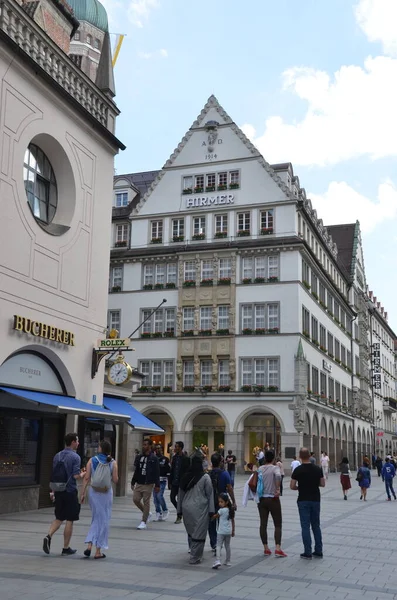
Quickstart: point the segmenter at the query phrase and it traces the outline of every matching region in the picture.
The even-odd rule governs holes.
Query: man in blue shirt
[[[390,461],[389,457],[385,457],[385,462],[382,468],[382,479],[385,483],[386,492],[388,497],[388,501],[391,501],[390,491],[392,493],[395,500],[397,499],[393,486],[393,478],[395,477],[396,471],[394,465]]]
[[[66,522],[64,533],[64,543],[62,555],[71,555],[77,552],[70,548],[70,542],[73,530],[73,522],[79,520],[80,506],[78,498],[77,484],[77,480],[85,476],[81,471],[81,459],[76,451],[79,445],[79,439],[77,433],[67,433],[64,439],[65,445],[65,449],[56,454],[53,460],[53,471],[59,462],[63,463],[66,473],[67,481],[66,490],[62,492],[55,492],[55,519],[51,525],[48,534],[43,541],[43,550],[46,554],[50,553],[51,540],[53,535],[60,527],[65,520]]]
[[[217,512],[219,508],[218,499],[219,494],[227,492],[232,500],[233,507],[236,511],[237,507],[235,501],[234,492],[230,476],[228,472],[224,470],[224,458],[218,453],[214,453],[211,457],[212,468],[210,475],[214,491],[214,496],[215,512]],[[214,553],[216,553],[217,543],[217,530],[216,528],[217,524],[216,520],[210,520],[209,523],[208,533],[209,533],[211,547]]]

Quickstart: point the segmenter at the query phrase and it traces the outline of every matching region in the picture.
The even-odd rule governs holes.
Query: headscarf
[[[180,485],[181,489],[186,492],[193,488],[204,475],[203,464],[203,455],[201,451],[196,450],[191,459],[190,468],[182,477]]]

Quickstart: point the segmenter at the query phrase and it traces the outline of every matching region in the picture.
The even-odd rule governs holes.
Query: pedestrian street
[[[42,540],[53,517],[51,509],[0,516],[0,600],[23,599],[29,600],[63,599],[84,600],[124,598],[130,600],[220,600],[246,598],[253,600],[306,600],[310,598],[356,600],[390,600],[397,599],[397,574],[395,567],[397,501],[387,502],[383,482],[375,475],[365,503],[359,500],[359,490],[353,474],[352,488],[347,501],[343,500],[338,475],[332,474],[322,492],[321,518],[324,544],[324,559],[302,560],[298,555],[303,551],[295,493],[289,489],[289,478],[285,479],[285,491],[282,499],[283,517],[283,534],[282,547],[288,558],[264,558],[259,536],[259,520],[256,506],[251,500],[246,508],[241,507],[241,498],[246,476],[237,476],[235,489],[238,506],[236,521],[236,537],[232,539],[232,566],[212,570],[213,557],[208,541],[202,564],[192,566],[188,565],[189,556],[184,525],[174,525],[175,512],[171,511],[167,522],[151,522],[145,531],[136,531],[140,518],[130,496],[115,499],[111,524],[110,545],[106,560],[98,561],[83,558],[84,540],[90,524],[90,511],[87,504],[82,508],[81,519],[75,526],[71,546],[78,549],[78,554],[68,557],[60,557],[63,538],[59,533],[55,534],[49,557],[42,552]],[[272,524],[269,523],[270,547],[274,549]]]

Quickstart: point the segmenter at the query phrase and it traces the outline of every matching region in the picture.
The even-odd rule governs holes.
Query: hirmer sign
[[[234,194],[223,194],[225,195],[207,196],[203,197],[187,198],[186,201],[186,208],[194,208],[209,207],[217,205],[223,205],[234,204]]]

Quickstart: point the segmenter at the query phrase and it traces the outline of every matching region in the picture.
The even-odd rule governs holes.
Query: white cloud
[[[152,52],[139,52],[138,54],[139,58],[147,60],[155,58],[168,58],[168,54],[167,50],[163,49],[162,49]]]
[[[396,26],[397,20],[397,4],[396,0],[360,0],[355,7],[355,15],[358,23],[366,35],[369,41],[373,42],[380,41],[383,45],[383,49],[386,54],[397,56],[397,30]]]
[[[151,11],[159,7],[159,0],[132,0],[129,6],[128,11],[128,15],[130,20],[133,25],[139,28],[144,28],[144,23],[149,17]]]
[[[361,230],[365,233],[372,232],[380,223],[394,219],[397,215],[397,188],[389,179],[379,185],[376,200],[371,199],[359,193],[345,182],[331,182],[328,187],[327,191],[323,194],[307,194],[312,201],[313,207],[317,209],[318,214],[323,220],[325,225],[332,225],[355,222],[356,220],[360,221]]]

